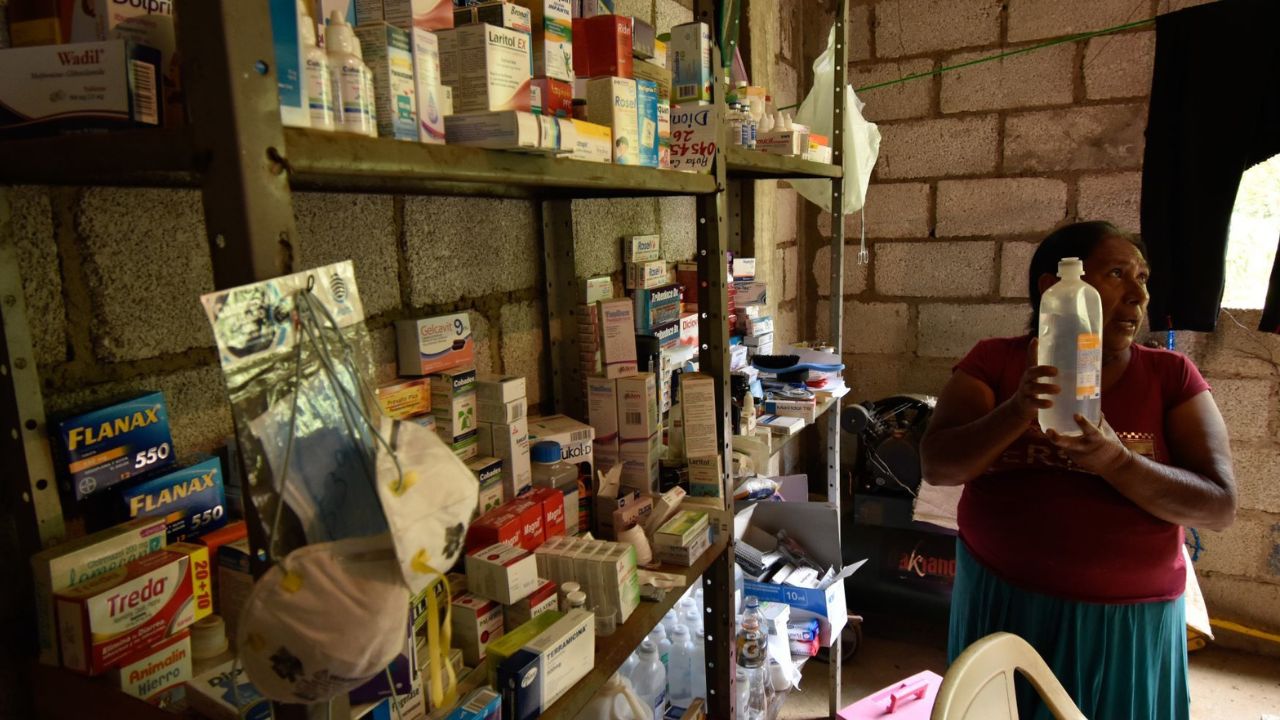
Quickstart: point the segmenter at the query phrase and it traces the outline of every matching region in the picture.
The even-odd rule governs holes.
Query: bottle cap
[[[559,462],[562,458],[560,444],[553,441],[543,441],[534,444],[530,450],[530,459],[534,462],[548,464]]]
[[[1077,277],[1083,275],[1083,263],[1079,258],[1073,257],[1068,257],[1060,260],[1058,266],[1058,275],[1060,278],[1067,277]]]
[[[571,581],[566,582],[561,584],[560,589],[563,594],[567,597],[570,593],[580,591],[581,587],[579,583]]]
[[[566,598],[570,609],[574,609],[585,608],[586,600],[586,594],[580,591],[581,590],[567,593]]]
[[[191,637],[192,657],[196,659],[214,658],[228,651],[228,643],[224,621],[219,615],[211,614],[196,622],[191,628]]]
[[[297,0],[296,4],[297,8],[298,21],[302,44],[306,46],[311,46],[316,44],[315,22],[313,22],[307,8],[305,0]]]
[[[331,52],[361,56],[360,46],[351,27],[337,10],[333,10],[330,15],[325,31],[326,48]]]

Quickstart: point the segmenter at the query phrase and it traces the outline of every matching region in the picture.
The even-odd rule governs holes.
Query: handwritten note
[[[713,105],[686,104],[672,106],[671,111],[671,165],[673,169],[689,172],[710,173],[717,146],[719,134],[717,116]]]

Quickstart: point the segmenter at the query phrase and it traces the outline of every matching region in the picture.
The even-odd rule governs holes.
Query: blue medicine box
[[[167,406],[162,393],[153,392],[109,406],[66,418],[56,423],[56,431],[65,464],[62,469],[64,476],[69,479],[75,500],[79,501],[123,481],[170,466],[175,462]]]
[[[639,137],[639,165],[656,168],[659,166],[658,106],[658,94],[656,82],[637,78],[637,130]]]
[[[167,537],[169,542],[179,542],[196,537],[223,526],[228,522],[222,463],[216,456],[201,462],[142,482],[122,491],[121,498],[129,517],[165,517],[167,524]]]

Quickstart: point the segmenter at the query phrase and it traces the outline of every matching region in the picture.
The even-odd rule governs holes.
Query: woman
[[[1092,720],[1189,718],[1183,593],[1187,570],[1182,556],[1183,526],[1223,530],[1234,520],[1236,497],[1227,432],[1206,381],[1186,356],[1134,343],[1146,311],[1148,267],[1143,246],[1107,222],[1083,222],[1062,227],[1043,240],[1030,262],[1029,283],[1033,333],[1042,294],[1055,283],[1059,259],[1082,257],[1086,281],[1100,292],[1103,311],[1102,419],[1097,426],[1077,414],[1081,435],[1043,434],[1037,425],[1037,411],[1051,406],[1060,392],[1054,367],[1036,365],[1036,341],[1030,336],[983,340],[958,365],[941,394],[921,447],[924,479],[935,485],[964,485],[958,513],[957,571],[952,600],[949,658],[953,661],[969,644],[995,631],[1020,634],[1038,650],[1083,712]],[[1019,682],[1020,717],[1051,717],[1028,684]]]

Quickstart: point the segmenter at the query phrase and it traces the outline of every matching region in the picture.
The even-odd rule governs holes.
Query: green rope
[[[935,76],[942,73],[1031,52],[1061,44],[1078,41],[1115,33],[1130,29],[1149,25],[1155,22],[1155,17],[1131,22],[1099,30],[1058,37],[1039,44],[975,59],[954,65],[941,67],[934,70],[907,75],[902,77],[865,86],[855,89],[858,93],[890,86],[918,79]],[[786,110],[800,107],[798,103],[789,106],[778,108],[778,110]]]

